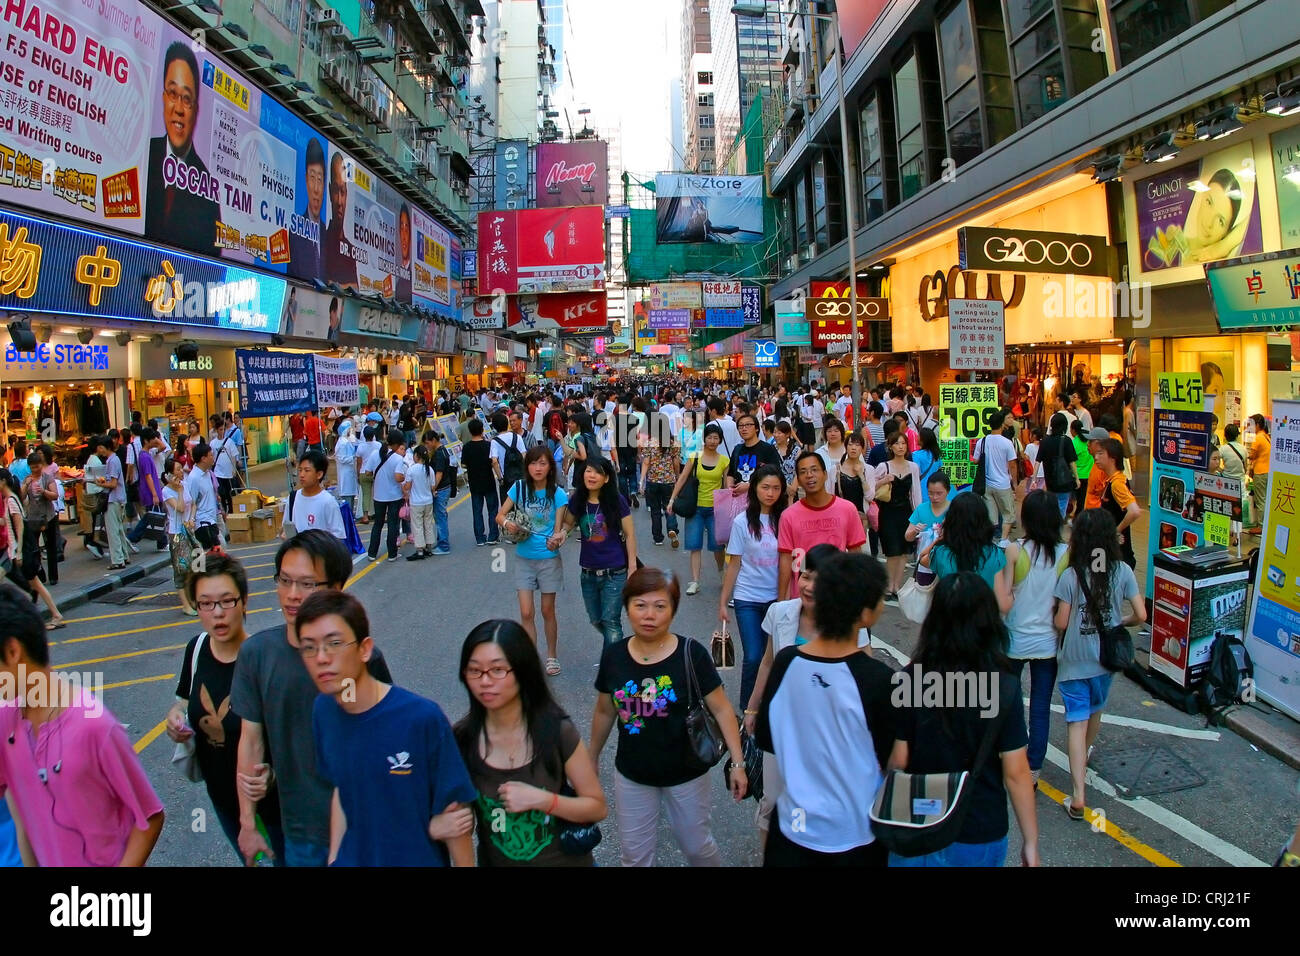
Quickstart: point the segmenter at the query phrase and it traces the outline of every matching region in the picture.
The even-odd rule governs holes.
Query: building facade
[[[681,135],[684,146],[682,158],[674,160],[684,162],[685,171],[711,173],[716,167],[716,136],[714,102],[715,97],[710,25],[710,5],[708,0],[686,0],[683,8],[681,46],[682,68]]]
[[[714,88],[715,161],[718,169],[727,168],[741,133],[742,123],[756,97],[770,98],[783,85],[781,56],[784,18],[781,5],[772,3],[766,16],[755,20],[732,14],[732,0],[709,0],[710,45],[713,62]]]

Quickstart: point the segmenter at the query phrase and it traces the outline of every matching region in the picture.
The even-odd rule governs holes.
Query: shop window
[[[916,38],[911,52],[895,70],[893,77],[894,109],[900,190],[900,199],[905,201],[930,184],[937,175],[944,153],[937,57],[933,42],[922,35]]]
[[[1118,60],[1120,65],[1127,65],[1201,21],[1230,5],[1233,0],[1111,0],[1110,5],[1115,35],[1118,42]]]
[[[879,99],[873,94],[864,103],[860,110],[859,119],[860,167],[862,171],[862,209],[861,223],[868,223],[880,217],[886,209],[884,174],[884,161],[880,120]]]
[[[1030,123],[1105,77],[1107,69],[1104,54],[1097,49],[1100,26],[1095,4],[1080,0],[1005,0],[1010,59],[1021,126]]]

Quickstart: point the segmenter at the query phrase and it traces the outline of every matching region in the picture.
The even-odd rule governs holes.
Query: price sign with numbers
[[[969,484],[973,481],[976,466],[971,460],[975,442],[986,433],[998,408],[998,394],[996,384],[945,383],[940,385],[939,400],[939,439],[944,464],[954,488]]]

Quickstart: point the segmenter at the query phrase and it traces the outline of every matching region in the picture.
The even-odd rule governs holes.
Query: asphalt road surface
[[[1103,812],[1090,823],[1069,821],[1060,803],[1070,787],[1065,753],[1065,727],[1057,695],[1048,756],[1037,797],[1042,863],[1049,866],[1208,866],[1269,864],[1300,813],[1296,772],[1237,737],[1147,696],[1138,686],[1122,678],[1115,681],[1097,751],[1169,749],[1205,781],[1194,787],[1132,800],[1121,799],[1104,778],[1090,780],[1088,806]],[[168,865],[230,866],[238,863],[212,812],[203,785],[188,783],[170,764],[173,746],[160,725],[171,703],[184,646],[197,630],[196,620],[182,616],[166,570],[159,585],[135,589],[127,604],[90,603],[69,614],[69,628],[51,633],[55,667],[103,673],[105,705],[124,723],[166,808],[166,823],[150,863]],[[419,562],[359,563],[348,588],[366,604],[374,633],[399,684],[437,701],[453,722],[466,712],[466,693],[455,672],[464,635],[484,619],[518,615],[511,568],[513,548],[474,547],[467,493],[462,492],[451,507],[452,555]],[[593,683],[602,640],[586,619],[579,586],[576,536],[564,549],[566,587],[558,602],[561,674],[552,679],[553,691],[586,737],[594,703]],[[727,864],[746,866],[760,863],[753,799],[736,804],[724,790],[720,767],[710,772],[714,787],[714,832]],[[276,542],[235,548],[250,576],[249,632],[281,623],[272,577]],[[684,598],[673,629],[706,642],[717,624],[719,578],[706,556],[701,594]],[[876,630],[876,655],[894,664],[905,658],[915,644],[916,627],[890,607]],[[619,864],[612,775],[615,737],[612,733],[599,767],[611,810],[595,860],[602,866]],[[635,511],[641,560],[690,576],[687,552],[652,545],[647,510]],[[683,865],[682,857],[661,820],[658,864]],[[1008,866],[1019,864],[1018,834],[1013,814]],[[723,673],[733,702],[739,691],[740,667]]]

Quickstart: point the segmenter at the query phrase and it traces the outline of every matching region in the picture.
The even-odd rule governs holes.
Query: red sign
[[[479,295],[524,294],[601,290],[605,284],[605,243],[603,206],[577,206],[549,209],[488,211],[479,214]]]
[[[569,143],[543,143],[536,146],[536,208],[592,205],[604,206],[607,200],[608,184],[607,143],[595,140]]]
[[[689,345],[690,341],[690,333],[688,329],[670,329],[668,330],[660,330],[656,332],[657,343],[663,345]]]
[[[604,292],[588,293],[564,293],[539,296],[513,296],[509,298],[508,327],[523,326],[519,331],[540,330],[590,331],[604,329],[607,324],[607,300]]]

